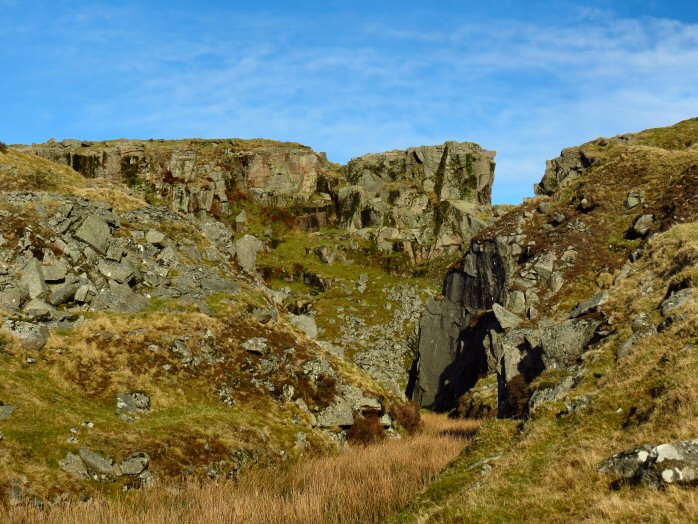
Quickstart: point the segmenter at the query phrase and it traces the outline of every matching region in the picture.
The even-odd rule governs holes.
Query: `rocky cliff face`
[[[491,192],[495,171],[494,152],[485,150],[476,144],[448,142],[441,146],[427,146],[367,155],[351,160],[347,167],[347,186],[340,188],[338,196],[338,215],[341,226],[354,230],[365,230],[375,235],[379,246],[384,250],[405,249],[413,260],[420,260],[436,253],[455,253],[487,224],[491,215]]]
[[[149,200],[167,205],[173,211],[197,216],[227,218],[234,209],[233,203],[243,197],[252,197],[260,202],[283,206],[305,207],[306,223],[323,226],[337,217],[340,226],[370,236],[383,251],[405,250],[412,262],[419,262],[431,256],[456,253],[481,229],[491,221],[491,191],[494,178],[494,152],[484,150],[478,144],[449,142],[440,146],[424,146],[354,158],[345,168],[329,162],[326,156],[300,144],[275,142],[267,140],[210,140],[150,141],[122,140],[95,142],[68,139],[19,148],[55,162],[66,164],[87,177],[122,181],[146,194]]]
[[[698,211],[678,195],[694,194],[695,148],[692,140],[666,142],[664,130],[651,130],[638,134],[599,140],[563,151],[560,157],[548,162],[546,172],[536,190],[540,196],[527,201],[475,236],[463,258],[447,275],[441,300],[429,303],[420,324],[419,369],[413,397],[425,406],[448,410],[484,375],[497,374],[499,415],[526,415],[539,401],[566,394],[574,382],[574,371],[583,359],[585,351],[613,331],[613,320],[604,308],[610,289],[623,280],[642,253],[647,237],[676,223],[694,219]],[[561,389],[536,395],[535,386],[553,372],[569,375],[571,381],[559,383]],[[677,125],[677,135],[692,122]]]
[[[153,140],[149,141],[125,140],[95,142],[68,140],[33,145],[24,149],[55,162],[67,164],[88,178],[105,178],[122,181],[131,186],[139,186],[153,197],[161,200],[174,211],[204,216],[208,215],[227,216],[230,211],[230,203],[241,195],[248,194],[260,200],[273,200],[279,202],[307,202],[313,194],[323,189],[338,167],[327,161],[326,156],[300,144],[275,142],[268,140],[185,140],[173,141]]]

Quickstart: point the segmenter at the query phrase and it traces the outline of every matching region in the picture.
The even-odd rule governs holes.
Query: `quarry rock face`
[[[146,141],[124,140],[89,142],[70,140],[25,146],[19,148],[56,162],[67,164],[87,177],[117,180],[145,192],[153,201],[161,201],[174,211],[206,219],[210,217],[227,218],[233,210],[232,203],[242,194],[268,204],[304,207],[305,213],[295,219],[306,229],[320,228],[337,221],[340,227],[360,232],[375,239],[379,250],[404,250],[413,262],[420,262],[431,256],[461,252],[473,236],[492,221],[491,196],[495,167],[494,154],[473,143],[448,142],[439,146],[423,146],[353,158],[345,168],[329,162],[324,155],[299,144],[221,139],[217,140]],[[82,233],[97,245],[93,248],[101,253],[104,232],[93,223],[87,223]],[[246,227],[246,216],[237,215],[241,221],[236,227],[241,233]]]
[[[497,408],[501,417],[523,417],[543,403],[562,401],[572,394],[579,381],[578,370],[585,364],[587,350],[598,347],[619,331],[611,312],[619,305],[612,299],[614,287],[622,284],[642,257],[657,256],[645,247],[657,236],[683,222],[695,220],[695,206],[679,204],[695,192],[694,121],[686,121],[680,131],[662,129],[598,140],[563,150],[560,156],[548,161],[541,181],[535,187],[536,197],[526,199],[520,206],[494,209],[497,221],[480,230],[463,248],[464,256],[450,268],[444,280],[441,301],[428,304],[420,323],[419,353],[413,398],[425,406],[446,411],[454,408],[465,391],[470,393],[479,377],[496,374],[498,391]],[[627,359],[645,340],[690,317],[693,300],[694,278],[674,282],[656,308],[663,318],[658,326],[648,312],[634,311],[626,322],[631,322],[614,351],[617,361]],[[584,408],[591,400],[584,395],[570,399],[562,417]],[[466,400],[465,413],[475,398],[484,397],[475,389]],[[655,288],[648,286],[637,290],[638,297],[651,293]],[[675,262],[675,272],[691,263]],[[555,383],[546,383],[544,379],[552,375]]]
[[[495,169],[494,154],[473,143],[448,142],[439,146],[426,146],[366,155],[351,160],[347,166],[347,186],[340,188],[338,196],[338,220],[343,227],[352,230],[368,230],[376,233],[379,246],[390,251],[398,244],[408,252],[413,259],[421,260],[433,251],[442,253],[459,251],[475,234],[489,223],[491,214],[491,193]]]
[[[32,145],[25,149],[52,161],[68,165],[88,178],[103,178],[122,181],[131,186],[147,186],[175,211],[202,215],[219,214],[226,215],[230,209],[230,203],[239,192],[248,193],[262,200],[271,199],[307,201],[312,194],[317,191],[320,180],[335,169],[325,156],[299,144],[281,143],[270,141],[225,140],[142,141],[136,140],[119,140],[103,142],[66,141]]]

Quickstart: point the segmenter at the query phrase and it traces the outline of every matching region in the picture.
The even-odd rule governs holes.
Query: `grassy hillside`
[[[0,401],[15,409],[0,425],[0,488],[6,500],[36,497],[48,501],[66,494],[116,493],[139,483],[126,475],[113,482],[80,481],[62,469],[61,460],[84,447],[117,461],[135,452],[148,453],[156,482],[175,482],[187,477],[225,479],[253,467],[274,466],[335,450],[344,434],[339,428],[317,428],[316,415],[331,404],[341,387],[358,387],[363,394],[378,399],[386,413],[404,402],[348,361],[328,352],[291,323],[291,315],[283,306],[275,310],[270,291],[257,276],[245,274],[223,254],[226,249],[200,230],[199,224],[148,204],[135,192],[118,182],[85,179],[73,170],[28,153],[10,149],[0,155],[0,292],[16,284],[5,275],[27,273],[21,266],[34,257],[45,267],[76,259],[76,270],[94,272],[98,263],[118,264],[121,253],[104,260],[88,249],[75,253],[70,235],[81,218],[74,213],[60,233],[54,215],[71,206],[89,213],[122,213],[112,227],[112,241],[137,252],[152,249],[142,239],[154,230],[162,233],[172,261],[150,260],[140,269],[159,283],[145,289],[148,307],[136,313],[113,313],[84,306],[57,306],[53,315],[57,320],[46,323],[50,336],[41,350],[28,348],[8,329],[0,329]],[[117,396],[128,392],[145,392],[151,400],[148,412],[126,416],[118,407]],[[0,312],[0,327],[5,320],[42,324],[23,310]],[[176,285],[183,289],[202,278],[207,282],[203,298],[168,288]],[[256,353],[245,349],[247,340],[265,339],[265,349]],[[259,220],[259,228],[271,227],[274,220]],[[62,286],[50,283],[49,296]],[[308,373],[319,366],[319,376]],[[290,229],[289,236],[304,234]]]
[[[603,139],[580,147],[594,163],[586,172],[550,197],[541,197],[519,207],[483,235],[495,237],[521,226],[523,217],[527,215],[522,231],[537,253],[563,253],[572,247],[577,253],[575,263],[567,270],[563,287],[540,307],[549,316],[563,320],[574,305],[605,288],[610,300],[601,308],[609,318],[607,335],[589,348],[573,370],[551,370],[529,385],[529,396],[535,390],[553,386],[564,376],[574,374],[576,385],[563,401],[545,403],[523,420],[487,420],[479,434],[453,465],[392,522],[677,522],[698,520],[698,496],[689,488],[670,487],[663,491],[617,484],[597,471],[597,464],[614,453],[640,446],[692,439],[698,435],[698,303],[695,299],[668,314],[660,306],[674,291],[693,288],[698,280],[698,151],[692,146],[698,139],[698,121],[694,119],[670,128],[647,131],[629,136],[628,144]],[[640,214],[653,214],[655,221],[646,239],[626,233]],[[658,330],[633,338],[632,324],[643,314]],[[630,191],[644,192],[644,203],[630,210],[624,203]],[[568,228],[544,226],[555,212],[563,214]],[[538,213],[540,201],[552,204],[549,213]],[[594,204],[585,208],[580,203],[583,197]]]

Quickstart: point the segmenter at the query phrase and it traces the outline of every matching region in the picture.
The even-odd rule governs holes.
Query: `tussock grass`
[[[234,522],[257,523],[361,523],[382,521],[394,510],[403,506],[439,472],[464,449],[479,426],[476,421],[450,420],[440,415],[424,414],[425,429],[416,436],[401,440],[391,440],[368,446],[351,446],[336,454],[303,460],[285,470],[263,469],[252,471],[237,482],[207,483],[191,483],[183,487],[162,486],[149,490],[124,494],[114,499],[98,498],[89,503],[58,507],[44,512],[26,507],[9,508],[5,522],[20,523],[44,522],[53,524],[74,523],[157,523],[168,522],[191,523],[227,523]]]

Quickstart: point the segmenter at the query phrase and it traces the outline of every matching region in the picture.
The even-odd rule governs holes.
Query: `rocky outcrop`
[[[102,142],[71,140],[17,147],[53,161],[68,165],[89,178],[103,178],[122,181],[143,194],[150,201],[161,202],[174,211],[206,219],[210,217],[229,218],[234,209],[233,202],[240,198],[253,198],[261,202],[293,207],[297,225],[305,230],[329,226],[337,216],[342,227],[370,235],[381,250],[404,250],[413,262],[418,262],[432,255],[459,252],[475,234],[491,222],[491,191],[494,178],[494,154],[473,143],[448,142],[440,146],[425,146],[364,156],[351,160],[345,168],[329,162],[324,155],[299,144],[257,140],[197,140],[153,141],[121,140]],[[246,216],[237,215],[236,229],[243,234],[247,228]],[[97,232],[86,228],[86,235]]]
[[[568,252],[559,255],[553,250],[536,253],[535,242],[528,241],[521,227],[522,216],[507,231],[474,239],[460,263],[450,271],[444,282],[442,300],[429,303],[420,322],[419,359],[416,383],[412,397],[423,406],[444,410],[453,409],[462,395],[475,385],[479,377],[491,373],[497,373],[499,414],[503,416],[519,415],[522,404],[517,397],[524,387],[546,370],[563,369],[575,362],[594,339],[603,321],[603,314],[598,311],[608,299],[608,293],[600,292],[579,304],[570,311],[567,319],[553,319],[541,314],[541,305],[562,288],[564,279],[563,274],[575,258]]]
[[[540,183],[535,185],[535,190],[536,194],[545,195],[553,195],[559,188],[572,181],[584,173],[593,163],[593,157],[589,156],[582,147],[573,147],[564,149],[559,157],[547,161],[545,173]]]
[[[46,343],[46,328],[35,323],[70,321],[85,311],[108,311],[132,314],[147,308],[152,297],[185,299],[205,309],[204,301],[212,292],[235,291],[237,285],[234,281],[222,279],[217,269],[183,262],[183,259],[207,260],[221,262],[231,259],[231,245],[216,237],[203,254],[193,239],[183,237],[177,240],[151,228],[146,232],[141,225],[136,228],[130,224],[161,226],[169,222],[184,227],[185,221],[178,215],[162,210],[143,210],[119,213],[104,203],[95,203],[73,197],[5,193],[4,201],[19,205],[53,206],[57,209],[52,215],[36,218],[35,234],[17,242],[0,247],[0,309],[19,318],[5,323],[5,327],[17,336],[27,349],[39,349]],[[8,237],[14,232],[7,229]]]
[[[328,161],[325,155],[300,144],[275,142],[268,140],[201,140],[197,139],[172,141],[156,140],[118,140],[103,142],[69,140],[19,147],[55,162],[66,164],[88,178],[104,178],[122,181],[145,192],[151,198],[160,199],[175,211],[200,215],[229,215],[231,208],[230,203],[243,193],[265,201],[293,201],[308,202],[313,194],[332,185],[327,179],[334,176],[338,167]],[[320,203],[314,202],[312,207],[326,207],[331,201]]]
[[[370,231],[375,237],[380,248],[386,250],[405,249],[412,259],[420,260],[433,252],[458,252],[477,232],[488,224],[491,214],[491,192],[495,170],[494,152],[488,151],[473,143],[448,142],[440,146],[427,146],[367,155],[351,160],[347,167],[347,180],[349,184],[338,191],[338,217],[341,225],[349,229]]]
[[[617,483],[626,483],[646,486],[654,488],[660,488],[667,485],[694,486],[698,484],[698,439],[675,443],[655,445],[646,445],[616,454],[602,461],[598,466],[599,472],[611,477]]]
[[[139,484],[144,487],[151,487],[154,481],[154,476],[148,469],[150,462],[150,457],[145,452],[137,452],[130,455],[122,461],[118,462],[110,458],[106,458],[88,447],[82,447],[77,455],[69,452],[59,463],[62,469],[72,476],[82,480],[93,480],[104,483],[113,482],[120,477],[128,476],[136,478]]]

